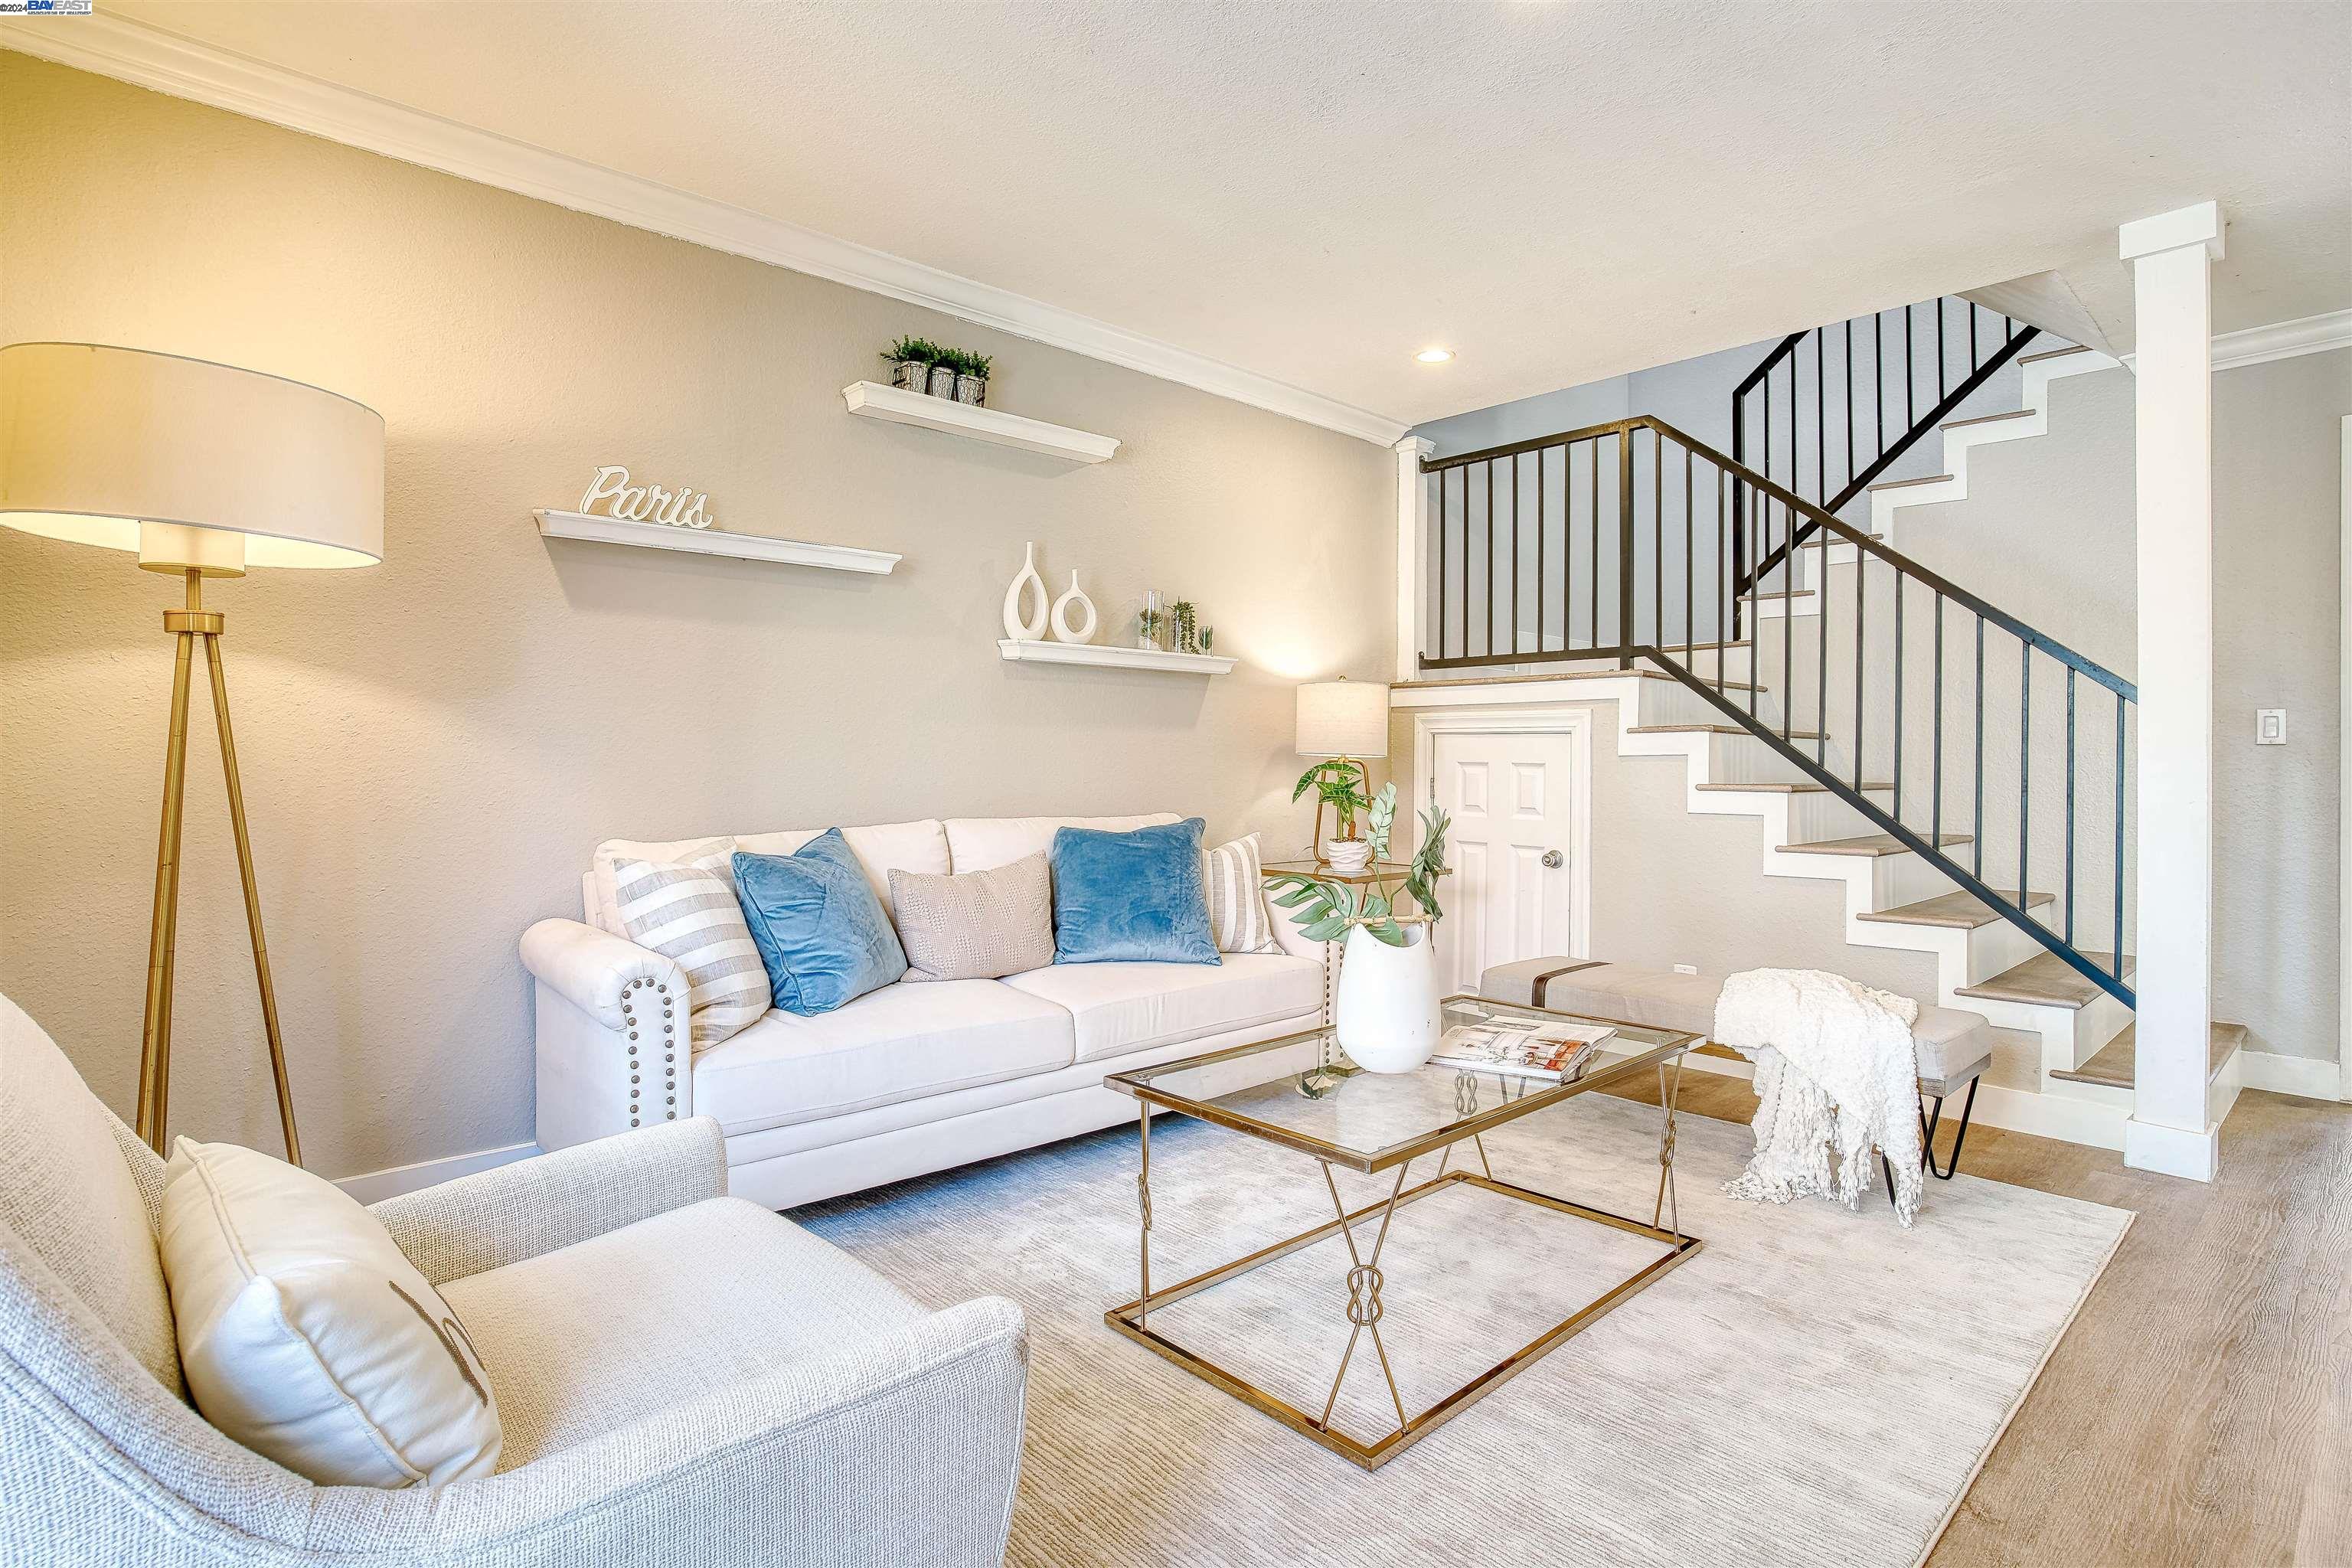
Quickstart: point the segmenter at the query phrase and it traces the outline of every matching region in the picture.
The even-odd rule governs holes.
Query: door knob
[[[1548,868],[1558,868],[1564,864],[1562,853],[1555,848],[1546,852],[1541,858],[1541,864]]]

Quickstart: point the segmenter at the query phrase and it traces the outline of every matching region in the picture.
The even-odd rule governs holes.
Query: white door
[[[1439,927],[1438,961],[1444,992],[1476,992],[1484,969],[1496,964],[1571,952],[1573,893],[1578,868],[1573,862],[1572,808],[1576,780],[1572,742],[1567,734],[1439,732],[1434,741],[1434,799],[1452,815],[1448,858],[1454,873],[1442,883],[1445,918]]]

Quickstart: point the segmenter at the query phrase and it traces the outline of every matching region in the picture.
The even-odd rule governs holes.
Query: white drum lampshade
[[[236,576],[248,567],[340,567],[376,565],[383,554],[384,427],[381,416],[351,399],[301,383],[217,363],[145,351],[83,343],[26,342],[0,347],[0,524],[31,533],[139,552],[141,566],[161,572]]]
[[[1379,759],[1388,755],[1390,688],[1383,683],[1343,680],[1302,684],[1297,690],[1296,752],[1304,756]]]

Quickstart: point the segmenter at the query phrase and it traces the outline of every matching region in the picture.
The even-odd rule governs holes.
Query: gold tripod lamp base
[[[235,749],[220,642],[226,616],[201,607],[202,568],[185,568],[186,603],[183,610],[164,612],[164,628],[175,637],[176,648],[152,921],[135,1131],[151,1148],[163,1154],[167,1141],[174,952],[191,675],[196,642],[203,643],[252,951],[287,1158],[299,1167],[301,1159]]]

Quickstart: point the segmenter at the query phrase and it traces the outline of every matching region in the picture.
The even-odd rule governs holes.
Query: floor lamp
[[[182,578],[185,605],[163,614],[176,647],[152,908],[136,1120],[137,1134],[160,1153],[166,1148],[174,950],[189,691],[198,642],[207,671],[265,1028],[288,1159],[301,1163],[233,739],[220,647],[226,617],[202,605],[203,579],[241,576],[248,567],[348,567],[377,564],[382,555],[384,437],[382,416],[348,398],[282,378],[170,354],[92,344],[29,342],[0,347],[0,525],[39,535],[137,552],[140,568]]]

